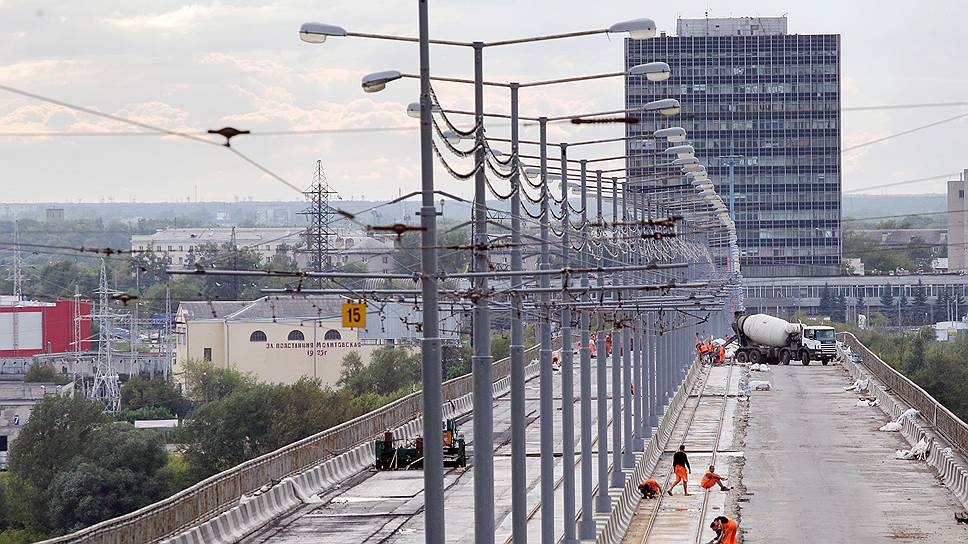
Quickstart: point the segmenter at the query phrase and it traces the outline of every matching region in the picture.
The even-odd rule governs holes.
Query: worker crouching
[[[653,479],[649,479],[642,482],[638,487],[642,495],[642,498],[651,499],[655,498],[661,491],[661,489],[657,482]]]

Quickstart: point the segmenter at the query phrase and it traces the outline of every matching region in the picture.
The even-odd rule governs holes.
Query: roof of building
[[[887,245],[905,245],[914,242],[923,244],[942,245],[947,243],[947,228],[923,228],[921,229],[859,229],[852,231],[858,236]]]
[[[283,295],[271,295],[252,301],[204,301],[182,302],[179,309],[186,321],[193,320],[219,319],[240,321],[332,317],[340,315],[342,304],[346,301],[342,298],[333,296]]]
[[[212,319],[221,319],[244,308],[249,303],[240,301],[191,301],[179,303],[179,313],[183,314],[185,320]]]

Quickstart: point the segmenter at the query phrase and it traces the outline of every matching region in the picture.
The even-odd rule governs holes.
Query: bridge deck
[[[755,394],[751,402],[743,480],[750,501],[741,506],[745,543],[858,543],[891,542],[945,543],[968,542],[968,526],[956,523],[952,514],[962,508],[924,462],[894,460],[894,450],[910,448],[899,433],[878,432],[888,418],[877,408],[855,407],[857,396],[842,389],[850,381],[840,366],[772,367],[768,375],[774,391]]]
[[[666,449],[651,477],[659,483],[664,493],[675,479],[672,475],[672,455],[679,445],[685,445],[692,470],[689,476],[689,496],[684,496],[681,485],[674,490],[674,496],[663,495],[660,500],[641,500],[623,541],[629,544],[651,543],[656,544],[694,542],[701,526],[707,525],[712,518],[724,512],[727,494],[716,489],[709,494],[705,516],[702,511],[704,493],[698,482],[710,463],[713,449],[719,446],[715,464],[717,473],[729,478],[733,473],[732,467],[742,453],[737,451],[736,423],[740,408],[736,396],[745,368],[736,366],[731,374],[728,367],[716,367],[709,369],[704,389],[700,383],[695,386],[679,417]],[[702,542],[708,542],[713,536],[706,527]],[[700,517],[708,521],[701,525]]]
[[[273,522],[245,539],[244,543],[343,543],[352,542],[423,543],[424,536],[422,471],[366,472],[324,498],[323,504],[307,505]],[[473,418],[462,424],[461,429],[469,443],[470,458],[467,469],[451,469],[445,474],[446,542],[467,542],[473,540],[473,461]],[[503,395],[494,402],[494,440],[490,447],[494,449],[496,542],[503,543],[510,537],[510,404],[508,395]],[[539,541],[539,446],[539,381],[534,379],[526,384],[526,411],[528,415],[527,470],[529,482],[528,510],[535,515],[529,522],[529,541]],[[561,454],[560,375],[555,374],[555,452]],[[558,486],[555,501],[557,535],[562,535],[562,488]],[[562,472],[561,457],[555,457],[555,480],[560,480]],[[575,403],[576,422],[580,420],[579,405],[580,399],[576,394]],[[597,424],[594,406],[592,426]],[[579,381],[576,361],[575,384]],[[595,391],[594,359],[592,379]],[[580,479],[576,491],[580,494]]]

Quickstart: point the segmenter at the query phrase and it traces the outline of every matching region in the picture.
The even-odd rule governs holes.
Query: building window
[[[339,331],[334,329],[331,329],[326,332],[324,336],[324,340],[341,340],[341,335]]]
[[[204,347],[206,348],[203,348],[203,360],[208,362],[212,361],[212,348],[208,347]]]
[[[250,342],[263,342],[267,341],[267,337],[265,333],[260,330],[256,330],[250,334]]]
[[[964,198],[965,191],[963,190],[959,190],[959,198]]]
[[[0,435],[0,452],[7,452],[8,450],[8,436],[6,435]]]
[[[288,335],[287,340],[292,341],[301,341],[305,340],[303,332],[299,330],[292,330]]]

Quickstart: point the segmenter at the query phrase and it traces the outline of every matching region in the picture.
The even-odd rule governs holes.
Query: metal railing
[[[861,355],[863,363],[879,381],[913,407],[917,409],[923,419],[934,427],[953,447],[968,455],[968,425],[916,384],[893,368],[870,350],[851,333],[842,332],[837,334],[843,342],[850,346],[853,351]]]
[[[208,478],[172,496],[125,515],[107,520],[74,533],[44,541],[40,544],[83,543],[88,544],[138,544],[158,541],[213,518],[238,504],[241,497],[271,483],[316,465],[374,438],[389,428],[394,428],[418,417],[421,412],[422,392],[416,392],[359,417],[238,465]],[[443,398],[445,402],[461,397],[472,392],[472,374],[466,374],[443,383]],[[493,382],[510,374],[510,358],[504,358],[494,363],[491,372]],[[537,351],[538,345],[525,350],[526,355]]]

